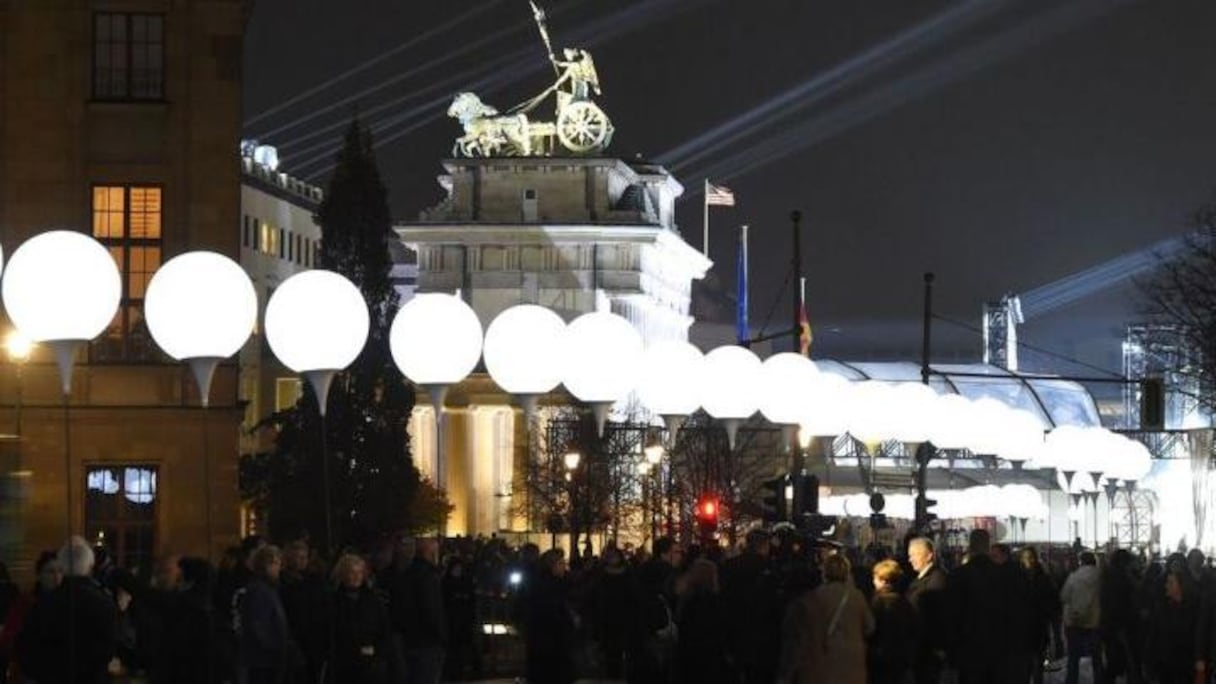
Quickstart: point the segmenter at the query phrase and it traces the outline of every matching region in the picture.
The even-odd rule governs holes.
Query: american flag
[[[706,182],[706,204],[712,206],[735,206],[735,197],[733,191],[726,187]]]

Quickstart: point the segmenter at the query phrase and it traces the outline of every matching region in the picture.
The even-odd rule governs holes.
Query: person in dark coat
[[[1184,588],[1189,584],[1183,570],[1173,569],[1166,576],[1164,596],[1158,600],[1150,620],[1149,637],[1146,653],[1149,667],[1160,684],[1190,684],[1201,679],[1196,678],[1196,666],[1201,660],[1201,650],[1198,646],[1197,636],[1199,624],[1199,597],[1195,591],[1188,591]]]
[[[19,660],[15,657],[17,638],[21,632],[27,617],[37,602],[60,586],[63,579],[63,570],[54,551],[42,551],[35,563],[36,582],[31,593],[20,595],[4,618],[3,627],[0,631],[0,653],[4,654],[7,667],[6,672],[0,672],[0,681],[24,682]],[[8,680],[3,677],[8,674]]]
[[[1005,681],[1010,672],[1010,625],[1014,618],[1010,603],[1014,590],[1008,583],[1009,574],[997,566],[990,557],[990,538],[987,530],[977,529],[970,533],[967,562],[953,571],[949,577],[948,592],[950,607],[950,623],[954,628],[951,657],[959,672],[960,684],[985,684]]]
[[[695,561],[677,583],[678,603],[676,620],[678,637],[675,664],[676,681],[688,684],[710,684],[733,681],[733,674],[727,664],[725,656],[726,633],[723,628],[724,612],[719,596],[718,575],[717,566],[711,561],[703,558]]]
[[[58,554],[58,561],[65,571],[65,577],[57,588],[44,596],[33,606],[17,639],[17,651],[23,674],[40,683],[102,684],[109,681],[109,669],[117,644],[117,609],[114,602],[91,577],[94,561],[93,551],[81,537],[71,537]]]
[[[167,668],[160,679],[153,679],[153,684],[210,684],[215,681],[218,669],[215,659],[218,635],[221,629],[217,624],[212,593],[214,581],[212,569],[206,559],[194,557],[180,558],[180,580],[173,606],[172,619],[165,624],[166,632],[163,638],[168,654],[164,664]]]
[[[909,602],[898,590],[903,571],[895,560],[884,560],[876,564],[872,570],[874,593],[870,603],[875,622],[875,630],[870,638],[868,656],[871,684],[902,684],[911,670],[916,650],[917,636],[916,616]]]
[[[601,648],[604,664],[604,673],[607,679],[623,679],[625,672],[625,657],[626,647],[636,619],[636,599],[638,590],[633,573],[626,563],[621,551],[609,545],[602,553],[602,573],[593,587],[588,603],[591,617],[594,621],[593,633]]]
[[[444,611],[438,541],[432,538],[415,539],[413,558],[407,569],[392,576],[390,590],[390,616],[394,629],[400,633],[406,680],[410,684],[437,684],[442,676],[447,634],[447,619]]]
[[[1026,633],[1026,643],[1031,659],[1029,664],[1032,681],[1036,684],[1042,684],[1044,676],[1044,667],[1050,640],[1051,622],[1060,609],[1059,604],[1058,591],[1040,560],[1035,547],[1026,547],[1021,550],[1019,559],[1028,595],[1028,609]]]
[[[458,681],[464,679],[467,670],[474,665],[476,654],[474,646],[474,638],[476,626],[476,589],[472,571],[462,558],[455,558],[449,563],[442,585],[444,610],[448,621],[448,631],[447,654],[445,668],[445,679]]]
[[[1003,587],[1006,592],[1005,602],[1008,609],[1007,620],[1004,628],[1010,639],[1006,656],[1007,681],[1024,684],[1030,677],[1036,646],[1030,637],[1030,628],[1032,613],[1031,606],[1030,587],[1018,561],[1014,558],[1011,548],[1005,544],[993,544],[989,556],[1000,573]]]
[[[379,598],[366,583],[367,565],[363,558],[353,554],[345,554],[338,560],[333,573],[335,587],[332,597],[330,617],[334,635],[334,660],[330,682],[345,684],[387,684],[389,672],[387,655],[391,640],[391,632],[387,612]]]
[[[666,681],[670,679],[675,644],[672,638],[675,633],[675,583],[676,571],[682,565],[683,549],[672,537],[662,537],[653,541],[653,556],[638,568],[637,576],[638,596],[636,600],[637,616],[629,645],[629,663],[627,669],[627,680],[641,682]]]
[[[281,553],[277,546],[267,545],[256,550],[251,559],[252,578],[235,599],[240,622],[237,626],[239,663],[245,673],[248,684],[284,684],[304,662],[296,642],[292,638],[278,590],[278,583],[282,566]]]
[[[1132,644],[1136,611],[1135,600],[1136,590],[1132,575],[1132,556],[1127,550],[1119,549],[1112,554],[1100,584],[1100,625],[1099,630],[1105,657],[1105,674],[1109,682],[1125,675],[1130,671],[1139,671],[1139,666]]]
[[[568,604],[569,587],[566,578],[568,567],[561,549],[550,549],[541,555],[534,585],[529,593],[526,609],[526,634],[525,638],[527,681],[536,684],[570,684],[575,678],[573,659],[575,625]]]
[[[909,562],[916,574],[905,595],[916,617],[917,637],[913,667],[914,681],[918,684],[938,684],[944,663],[944,652],[948,642],[947,575],[937,562],[933,542],[927,538],[920,537],[911,539],[908,545]]]
[[[722,568],[722,595],[727,617],[727,650],[744,684],[770,684],[776,677],[776,664],[780,654],[781,628],[784,607],[781,597],[780,581],[770,560],[771,536],[762,530],[753,530],[747,534],[745,550],[742,554],[725,562]]]
[[[288,544],[283,550],[283,566],[279,582],[279,592],[293,640],[297,643],[305,657],[305,671],[308,681],[316,683],[329,653],[329,628],[325,621],[330,602],[330,590],[322,573],[313,571],[310,567],[310,549],[306,541],[298,540]]]

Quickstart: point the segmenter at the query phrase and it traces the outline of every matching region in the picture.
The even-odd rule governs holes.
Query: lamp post
[[[232,259],[214,252],[196,251],[177,256],[163,264],[150,281],[145,298],[145,315],[150,332],[157,344],[172,358],[188,363],[196,382],[203,411],[201,415],[206,530],[208,560],[213,561],[213,520],[207,414],[211,384],[219,362],[237,353],[252,333],[257,318],[257,298],[253,285],[245,271]]]
[[[580,517],[578,508],[577,481],[576,475],[581,459],[581,454],[577,451],[568,451],[563,456],[563,462],[566,472],[566,480],[568,484],[568,494],[570,510],[570,518],[569,522],[570,532],[571,555],[576,554],[578,549],[579,527],[578,521]]]
[[[122,280],[115,262],[106,248],[91,237],[77,231],[57,230],[43,233],[30,238],[13,253],[6,270],[0,292],[7,312],[15,327],[32,342],[45,344],[52,349],[59,369],[63,406],[65,512],[70,566],[72,562],[74,521],[71,464],[70,400],[72,373],[76,353],[89,341],[104,331],[114,317],[122,294]],[[75,592],[68,592],[69,634],[67,653],[69,671],[74,671],[76,663]]]
[[[446,456],[444,452],[443,427],[444,403],[449,387],[462,381],[475,367],[481,355],[483,338],[481,325],[475,312],[459,297],[444,293],[424,293],[416,295],[396,313],[390,331],[389,345],[394,361],[403,374],[412,382],[427,389],[435,412],[436,450],[434,457],[435,485],[446,489]]]
[[[528,446],[528,462],[530,467],[537,462],[534,438],[534,422],[539,397],[552,391],[560,384],[563,366],[565,322],[553,311],[537,305],[524,304],[508,308],[494,318],[486,330],[483,345],[483,355],[487,371],[496,384],[505,391],[516,397],[523,409]],[[533,512],[530,498],[526,509],[528,530],[533,529]]]
[[[655,476],[651,479],[651,500],[650,523],[652,540],[658,537],[658,523],[657,510],[661,501],[662,470],[661,465],[666,450],[658,436],[652,433],[644,450],[644,463],[647,467],[644,476],[653,471]]]
[[[327,556],[333,553],[332,510],[326,413],[328,392],[336,373],[344,369],[357,358],[367,340],[370,324],[368,305],[357,287],[342,275],[328,270],[316,269],[295,274],[279,285],[267,304],[265,315],[266,339],[276,357],[291,370],[304,376],[315,395],[319,411],[326,547]]]
[[[676,445],[677,434],[687,417],[699,408],[703,394],[704,368],[704,356],[698,348],[686,341],[665,340],[651,344],[642,353],[638,378],[637,395],[643,406],[661,417],[665,425],[667,445],[664,451],[672,451]],[[669,482],[671,473],[670,461],[657,469],[658,495],[663,508],[667,535],[674,535],[674,521],[671,509],[670,486],[664,486],[664,469]]]
[[[10,361],[14,364],[16,390],[14,418],[14,434],[19,438],[22,433],[23,381],[23,373],[24,365],[32,352],[33,343],[18,330],[14,329],[6,336],[5,345]]]

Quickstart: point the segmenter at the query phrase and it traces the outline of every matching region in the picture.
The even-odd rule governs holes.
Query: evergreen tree
[[[322,230],[320,266],[348,277],[361,291],[369,307],[371,325],[368,342],[352,366],[336,378],[328,398],[327,423],[330,480],[335,551],[348,544],[365,544],[393,533],[434,523],[435,519],[411,520],[418,510],[413,501],[423,483],[410,457],[407,426],[415,391],[393,364],[388,342],[390,324],[399,302],[390,279],[389,241],[394,239],[385,189],[374,158],[369,131],[356,120],[349,126],[333,177],[316,218]],[[315,399],[309,389],[295,407],[270,418],[278,432],[274,452],[259,459],[246,459],[242,489],[265,502],[272,536],[283,538],[303,533],[322,544],[325,538],[320,433],[321,427]]]

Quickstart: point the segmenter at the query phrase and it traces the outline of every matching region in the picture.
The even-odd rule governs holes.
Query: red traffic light
[[[695,511],[697,517],[706,521],[716,521],[719,509],[719,504],[717,499],[712,497],[702,497],[697,504]]]

